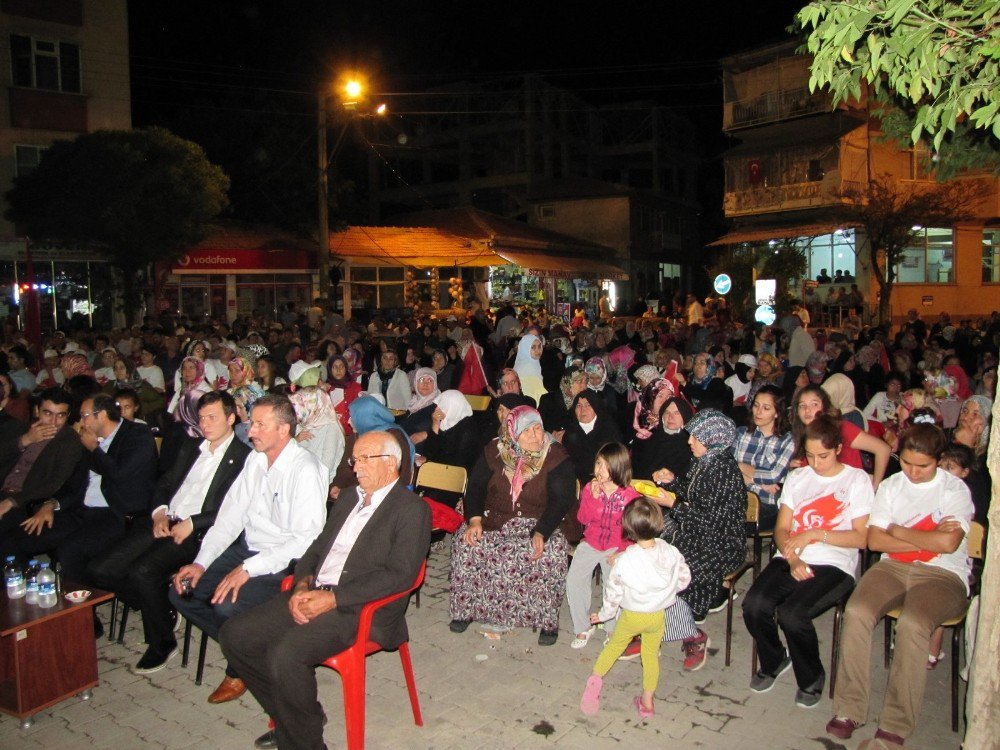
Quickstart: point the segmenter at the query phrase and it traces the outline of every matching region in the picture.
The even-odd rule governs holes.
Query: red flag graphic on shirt
[[[796,534],[809,529],[834,530],[842,521],[842,514],[846,507],[846,503],[839,501],[832,493],[815,499],[799,507],[795,512],[793,517],[795,523],[794,527]]]
[[[938,553],[925,550],[916,550],[918,551],[889,553],[889,557],[904,563],[921,562],[928,562],[938,557]],[[938,522],[934,521],[933,516],[929,514],[912,525],[908,527],[915,530],[926,531],[936,531],[938,527]]]
[[[463,357],[463,365],[461,377],[457,389],[462,393],[468,395],[481,395],[487,386],[487,381],[478,350],[477,345],[470,342]]]

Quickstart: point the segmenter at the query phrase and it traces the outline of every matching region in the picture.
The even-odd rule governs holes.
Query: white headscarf
[[[417,369],[414,373],[413,382],[413,393],[407,406],[407,411],[412,412],[418,411],[434,402],[441,394],[437,384],[437,373],[431,368],[422,367]],[[418,382],[424,378],[430,378],[434,383],[434,389],[428,396],[422,396],[417,389]]]
[[[445,415],[440,425],[440,430],[449,430],[464,418],[474,415],[471,407],[464,394],[457,390],[446,390],[439,395],[435,401],[436,405]]]
[[[517,353],[513,369],[515,370],[522,379],[529,376],[533,376],[542,377],[540,359],[535,359],[531,354],[531,347],[535,341],[541,341],[538,336],[531,334],[525,334],[519,341]]]

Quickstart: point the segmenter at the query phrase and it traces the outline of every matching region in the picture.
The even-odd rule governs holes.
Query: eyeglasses
[[[348,466],[353,467],[360,463],[363,464],[367,464],[372,459],[377,458],[390,457],[390,454],[379,454],[375,455],[365,455],[348,458]]]
[[[90,412],[81,412],[80,415],[81,418],[97,416],[96,415],[100,412],[94,411]]]

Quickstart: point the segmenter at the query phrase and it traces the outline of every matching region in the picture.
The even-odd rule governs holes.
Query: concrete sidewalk
[[[734,615],[733,666],[724,667],[725,612],[710,616],[705,627],[713,642],[706,667],[695,673],[684,673],[679,644],[664,644],[655,717],[642,724],[630,702],[640,689],[640,662],[619,663],[606,678],[601,711],[597,718],[584,717],[577,708],[584,684],[603,641],[595,637],[582,652],[568,647],[573,634],[565,606],[559,643],[541,648],[531,631],[515,631],[493,641],[482,636],[475,624],[459,636],[447,629],[449,547],[432,552],[420,609],[411,604],[408,614],[413,661],[425,726],[414,726],[397,653],[381,653],[368,658],[367,747],[372,748],[488,749],[561,747],[590,749],[659,747],[729,750],[743,746],[760,750],[853,748],[874,734],[874,722],[859,730],[847,744],[825,734],[824,727],[833,710],[828,698],[809,711],[793,705],[795,685],[790,671],[766,695],[749,692],[750,643],[738,611]],[[194,685],[197,637],[192,645],[192,663],[183,670],[176,655],[164,670],[144,677],[130,671],[143,652],[140,617],[132,614],[124,646],[102,640],[99,644],[100,684],[90,701],[69,700],[35,716],[35,725],[23,732],[14,717],[0,717],[0,747],[4,750],[106,748],[116,750],[143,748],[250,750],[254,739],[267,729],[267,718],[249,694],[229,704],[210,706],[205,700],[224,675],[220,650],[210,643],[204,686]],[[947,660],[929,675],[921,722],[906,747],[940,750],[958,749],[962,733],[950,732],[949,664]],[[319,669],[320,698],[330,719],[324,736],[329,747],[345,747],[340,677],[328,669]],[[881,637],[878,633],[872,667],[874,707],[880,707],[886,673],[881,664]],[[832,614],[818,620],[822,652],[828,661]],[[98,610],[107,625],[109,606]]]

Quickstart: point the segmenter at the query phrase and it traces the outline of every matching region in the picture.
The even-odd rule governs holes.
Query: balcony
[[[83,133],[87,131],[88,119],[88,98],[84,95],[11,87],[9,93],[11,127],[28,129]]]
[[[810,93],[806,86],[797,88],[772,90],[753,98],[725,102],[723,129],[729,131],[773,123],[819,113],[832,111],[831,97],[825,92]]]

